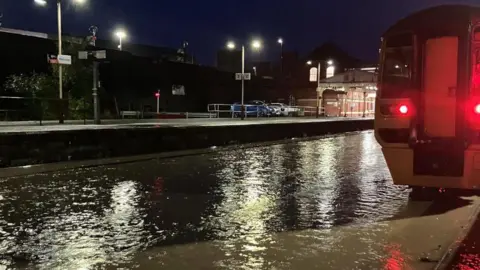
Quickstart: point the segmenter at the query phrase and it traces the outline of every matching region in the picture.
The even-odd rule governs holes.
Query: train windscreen
[[[408,90],[412,85],[412,71],[411,67],[413,62],[414,47],[413,46],[413,38],[412,34],[402,34],[388,37],[387,36],[385,50],[385,56],[383,64],[382,81],[382,86],[381,97],[386,98],[398,98],[403,96],[404,91]]]

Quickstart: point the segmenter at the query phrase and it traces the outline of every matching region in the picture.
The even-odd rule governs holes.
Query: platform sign
[[[72,57],[69,55],[58,55],[57,60],[58,60],[58,64],[65,65],[71,65],[72,63]]]
[[[53,64],[67,65],[71,65],[72,61],[72,59],[70,55],[57,55],[49,54],[48,53],[47,58],[48,63]]]
[[[100,50],[98,51],[79,51],[78,54],[78,58],[84,60],[88,59],[88,56],[91,55],[97,59],[106,59],[106,50]]]
[[[47,56],[47,62],[51,64],[58,64],[58,62],[57,55],[49,54]]]
[[[88,59],[88,52],[86,51],[79,51],[78,54],[78,58],[84,60]]]
[[[243,80],[251,80],[251,73],[244,73],[242,76],[242,73],[236,73],[235,75],[235,79],[238,80],[242,80],[243,77]]]
[[[95,51],[94,54],[95,58],[100,59],[106,59],[106,50],[101,50],[99,51]]]
[[[172,85],[172,95],[176,95],[185,96],[185,87],[182,85]]]

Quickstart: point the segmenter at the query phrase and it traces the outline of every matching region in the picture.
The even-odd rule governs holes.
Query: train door
[[[419,143],[415,146],[414,155],[414,173],[418,175],[449,176],[463,176],[464,158],[464,152],[462,134],[458,133],[457,123],[458,119],[457,115],[459,106],[457,100],[458,69],[459,51],[459,36],[443,36],[427,39],[423,44],[423,68],[422,72],[423,76],[422,99],[421,113],[423,122],[422,135]]]
[[[437,138],[451,138],[456,136],[456,95],[458,67],[458,37],[441,37],[427,40],[425,46],[424,79],[424,131],[427,136]]]

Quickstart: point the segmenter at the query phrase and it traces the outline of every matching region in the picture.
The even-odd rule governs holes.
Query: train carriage
[[[387,30],[383,35],[380,54],[380,72],[375,112],[375,137],[380,144],[387,164],[395,184],[412,186],[416,190],[423,187],[440,188],[480,189],[480,8],[460,5],[444,5],[420,11],[401,20]]]

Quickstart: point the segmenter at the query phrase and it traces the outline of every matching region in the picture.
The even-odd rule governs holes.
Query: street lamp
[[[242,76],[241,77],[241,118],[243,121],[245,116],[244,95],[244,84],[245,64],[245,46],[243,45],[241,46],[242,56],[242,67],[241,71]],[[262,44],[260,40],[253,40],[251,44],[252,49],[256,50],[260,50],[262,48]],[[234,50],[236,46],[234,42],[233,41],[229,41],[228,43],[227,41],[227,49],[232,50]]]
[[[62,56],[62,8],[61,3],[62,5],[62,0],[56,0],[57,4],[57,10],[58,32],[58,54]],[[59,65],[59,98],[61,103],[60,104],[61,108],[63,108],[63,102],[62,104],[63,96],[63,69],[62,65]],[[47,0],[34,0],[35,3],[40,6],[46,6],[48,2]],[[74,2],[78,4],[85,4],[86,0],[71,0]],[[63,109],[61,109],[61,112],[59,122],[62,123],[64,122],[63,115]]]
[[[125,31],[123,30],[117,30],[115,33],[115,34],[119,39],[119,43],[118,47],[121,52],[122,50],[122,40],[127,36]]]
[[[280,37],[277,41],[280,45],[281,49],[280,57],[281,55],[280,59],[281,58],[280,64],[281,68],[281,74],[283,74],[283,46],[284,42],[283,38]]]

